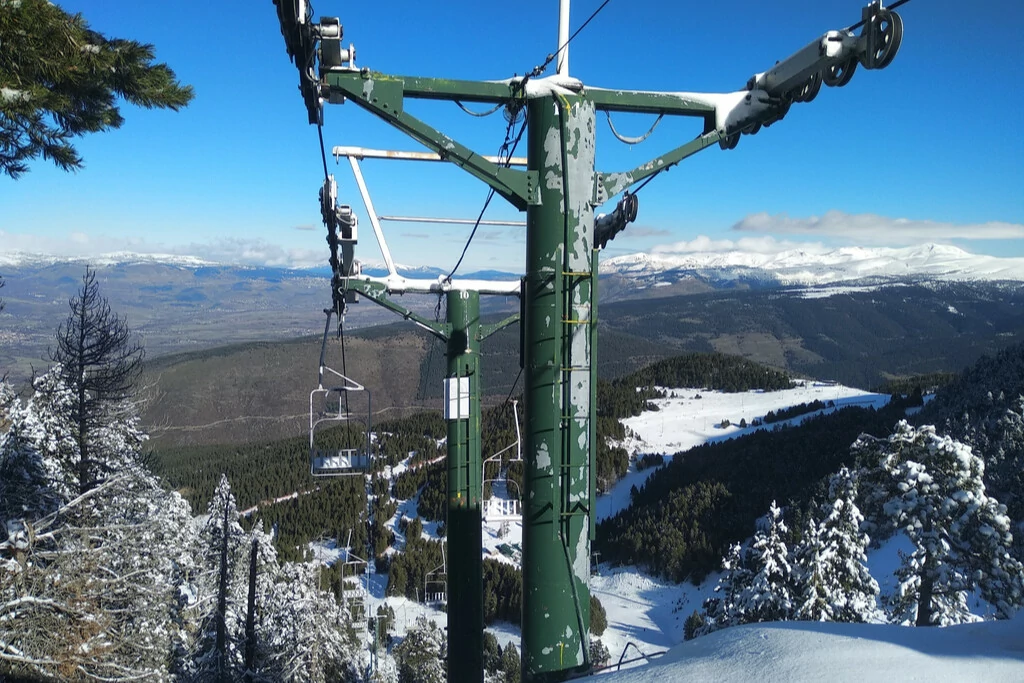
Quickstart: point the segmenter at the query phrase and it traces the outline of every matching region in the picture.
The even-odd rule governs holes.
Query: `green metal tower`
[[[870,69],[887,67],[897,52],[904,28],[900,16],[874,1],[864,8],[860,25],[827,33],[763,73],[755,74],[741,91],[719,94],[609,90],[589,87],[567,75],[567,14],[562,16],[559,37],[560,74],[547,78],[527,77],[485,82],[394,76],[355,66],[353,49],[343,48],[340,21],[326,18],[313,25],[311,16],[296,14],[292,0],[276,0],[288,52],[300,69],[300,85],[311,123],[321,123],[321,102],[350,103],[366,110],[489,185],[527,217],[526,258],[523,299],[525,401],[526,405],[522,644],[522,676],[525,681],[559,681],[589,670],[589,563],[593,530],[596,358],[597,249],[627,224],[622,212],[595,228],[594,209],[649,177],[714,144],[732,150],[742,135],[751,135],[783,118],[793,102],[810,102],[823,84],[841,86],[848,82],[858,64]],[[472,594],[449,607],[449,681],[482,681],[482,661],[477,650],[483,630],[480,590],[480,466],[462,452],[479,454],[478,382],[469,381],[469,413],[448,430],[457,455],[449,464],[449,594],[464,590]],[[526,110],[528,126],[526,171],[498,165],[406,111],[409,98],[503,104],[512,112]],[[697,117],[704,123],[700,135],[635,168],[617,172],[595,170],[595,117],[597,111]],[[466,331],[448,335],[449,380],[479,376],[478,347],[473,345],[476,299],[449,292],[449,319]],[[306,68],[319,56],[319,71],[312,76]],[[386,295],[388,286],[372,285]]]

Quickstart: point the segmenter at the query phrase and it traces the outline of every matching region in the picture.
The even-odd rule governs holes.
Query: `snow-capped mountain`
[[[843,247],[829,251],[790,250],[771,253],[761,253],[739,250],[709,252],[633,254],[606,259],[601,264],[601,275],[616,275],[637,280],[639,286],[670,284],[685,279],[698,279],[714,284],[741,282],[766,286],[812,286],[841,283],[868,282],[875,283],[926,280],[967,281],[1024,281],[1024,258],[1004,258],[972,254],[955,246],[931,244],[912,247],[892,248]]]

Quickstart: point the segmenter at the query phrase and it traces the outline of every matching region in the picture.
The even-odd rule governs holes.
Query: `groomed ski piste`
[[[658,683],[680,680],[746,681],[814,681],[975,680],[1024,681],[1024,614],[1010,621],[993,621],[942,628],[915,628],[884,624],[854,624],[785,622],[732,627],[685,643],[683,637],[684,620],[712,594],[719,575],[709,575],[701,585],[671,583],[632,567],[613,567],[605,563],[596,565],[589,586],[606,611],[608,627],[600,638],[611,654],[611,666],[598,674],[611,682]],[[813,416],[853,406],[881,407],[890,397],[824,381],[805,380],[786,390],[730,393],[691,388],[663,388],[667,398],[651,399],[657,409],[623,420],[628,435],[620,444],[632,455],[627,475],[596,501],[599,522],[628,506],[631,486],[641,487],[656,468],[636,469],[635,458],[647,454],[663,454],[667,459],[704,443],[729,439],[784,424],[797,424]],[[404,597],[386,596],[387,575],[369,574],[369,607],[372,612],[385,603],[395,611],[395,634],[403,634],[422,615],[445,628],[448,616],[441,610]],[[501,530],[501,524],[483,524],[483,557],[518,564],[519,554],[508,550],[522,547],[522,525],[514,521]],[[900,534],[869,554],[868,565],[883,594],[891,589],[900,550],[910,549],[906,538]],[[827,404],[825,409],[757,427],[737,427],[743,419],[748,425],[768,412],[817,401]],[[488,626],[503,648],[509,641],[519,646],[520,632],[517,625],[501,622]],[[389,524],[398,536],[397,519],[416,516],[416,500],[400,501],[398,511]],[[344,554],[328,545],[313,548],[328,563]],[[424,522],[424,535],[434,535],[437,525]],[[974,612],[985,617],[988,606],[976,602]]]

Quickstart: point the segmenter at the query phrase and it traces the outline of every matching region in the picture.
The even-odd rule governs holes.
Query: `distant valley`
[[[959,369],[1024,337],[1024,284],[1019,280],[991,280],[981,277],[966,281],[941,276],[859,280],[781,287],[777,282],[727,279],[724,269],[667,273],[664,268],[625,272],[613,263],[602,271],[598,363],[601,377],[618,377],[652,361],[690,351],[716,351],[737,355],[802,376],[836,380],[865,389],[876,388],[889,378]],[[329,301],[327,270],[237,267],[198,263],[116,259],[97,266],[103,294],[143,340],[149,360],[143,381],[147,407],[143,420],[156,441],[187,444],[265,440],[299,434],[306,428],[309,390],[314,387],[325,308]],[[348,373],[372,389],[375,419],[397,416],[424,406],[436,407],[444,364],[443,347],[423,331],[370,302],[352,306],[346,320],[346,361]],[[85,262],[15,262],[9,258],[2,265],[6,309],[0,316],[0,368],[18,383],[42,366],[55,328],[67,316],[67,301],[78,289]],[[492,404],[519,390],[519,327],[514,325],[484,342],[484,391]],[[516,297],[484,297],[484,317],[492,320],[518,310]],[[406,295],[395,300],[433,319],[436,296]],[[340,366],[340,341],[331,341],[329,363]],[[1011,263],[995,275],[1013,274]]]

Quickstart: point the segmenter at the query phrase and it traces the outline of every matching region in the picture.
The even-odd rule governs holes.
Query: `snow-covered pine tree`
[[[6,526],[15,532],[0,545],[0,558],[13,554],[13,559],[0,562],[0,615],[0,677],[29,675],[48,679],[135,680],[169,680],[168,664],[180,639],[176,612],[178,587],[189,558],[190,509],[179,495],[163,491],[152,476],[137,467],[122,473],[49,514]]]
[[[792,617],[793,609],[792,594],[795,584],[793,572],[784,538],[788,531],[782,517],[781,509],[772,501],[767,515],[758,521],[758,529],[751,542],[747,555],[747,565],[752,574],[749,586],[742,592],[741,599],[745,623],[788,620]]]
[[[32,506],[40,512],[49,512],[79,496],[76,473],[78,458],[78,448],[70,415],[73,398],[70,390],[61,378],[60,369],[56,367],[33,379],[33,394],[27,403],[12,414],[11,438],[22,455],[38,459],[46,484],[47,503]]]
[[[394,648],[393,652],[397,665],[399,683],[443,683],[446,679],[446,669],[445,662],[447,650],[447,640],[444,632],[439,629],[436,624],[421,615],[408,631],[400,644]]]
[[[740,611],[740,597],[744,589],[750,582],[750,573],[743,563],[744,550],[740,544],[735,543],[730,545],[726,555],[722,560],[723,571],[714,589],[715,596],[705,600],[702,606],[703,612],[701,625],[695,629],[694,636],[696,637],[742,623]]]
[[[796,587],[796,581],[784,538],[787,532],[780,508],[772,501],[768,514],[757,521],[758,529],[745,548],[737,544],[732,545],[723,561],[723,573],[715,590],[716,596],[705,601],[704,606],[703,625],[696,629],[696,635],[703,635],[730,626],[748,623],[788,620],[793,616],[793,593]]]
[[[121,462],[110,461],[118,452],[94,446],[96,439],[109,438],[97,433],[131,419],[136,412],[130,400],[135,380],[140,372],[144,353],[141,343],[131,332],[124,319],[113,313],[106,298],[100,294],[95,271],[87,266],[79,293],[69,300],[70,313],[57,330],[55,347],[50,350],[50,358],[56,364],[54,368],[70,391],[69,417],[77,447],[73,473],[69,473],[77,483],[76,495],[84,493],[120,470]]]
[[[280,568],[262,599],[259,610],[260,622],[258,627],[260,659],[257,671],[259,675],[273,680],[300,683],[339,683],[360,681],[356,660],[358,646],[349,615],[343,611],[332,594],[319,590],[319,567],[314,563],[285,563]]]
[[[198,680],[233,680],[241,677],[244,670],[242,638],[246,614],[249,547],[247,534],[240,525],[237,505],[226,475],[222,476],[209,505],[207,518],[199,534],[201,550],[197,569],[188,590],[193,628],[197,629],[191,652],[186,653],[180,665],[184,676]]]
[[[809,517],[801,542],[794,552],[801,587],[795,601],[795,618],[803,620],[854,622],[870,622],[883,618],[877,607],[878,584],[871,576],[866,564],[866,550],[870,539],[862,529],[863,518],[855,502],[857,494],[857,481],[853,474],[845,467],[831,477],[829,483],[829,500],[822,505],[819,511],[821,522],[816,521],[814,516]]]
[[[914,544],[913,552],[903,556],[903,563],[897,572],[901,584],[890,600],[893,621],[921,626],[951,624],[974,619],[967,608],[967,592],[977,590],[981,597],[994,606],[998,617],[1009,618],[1024,601],[1024,567],[1008,552],[1013,542],[1005,507],[987,495],[983,481],[984,463],[967,446],[948,437],[939,436],[932,425],[915,428],[902,420],[888,439],[878,439],[864,435],[854,444],[854,450],[877,470],[873,480],[887,486],[872,497],[888,497],[883,510]]]
[[[5,536],[6,522],[19,523],[23,519],[35,519],[55,510],[59,503],[59,498],[51,485],[40,448],[45,441],[46,431],[30,405],[24,405],[6,380],[0,380],[0,541]]]

